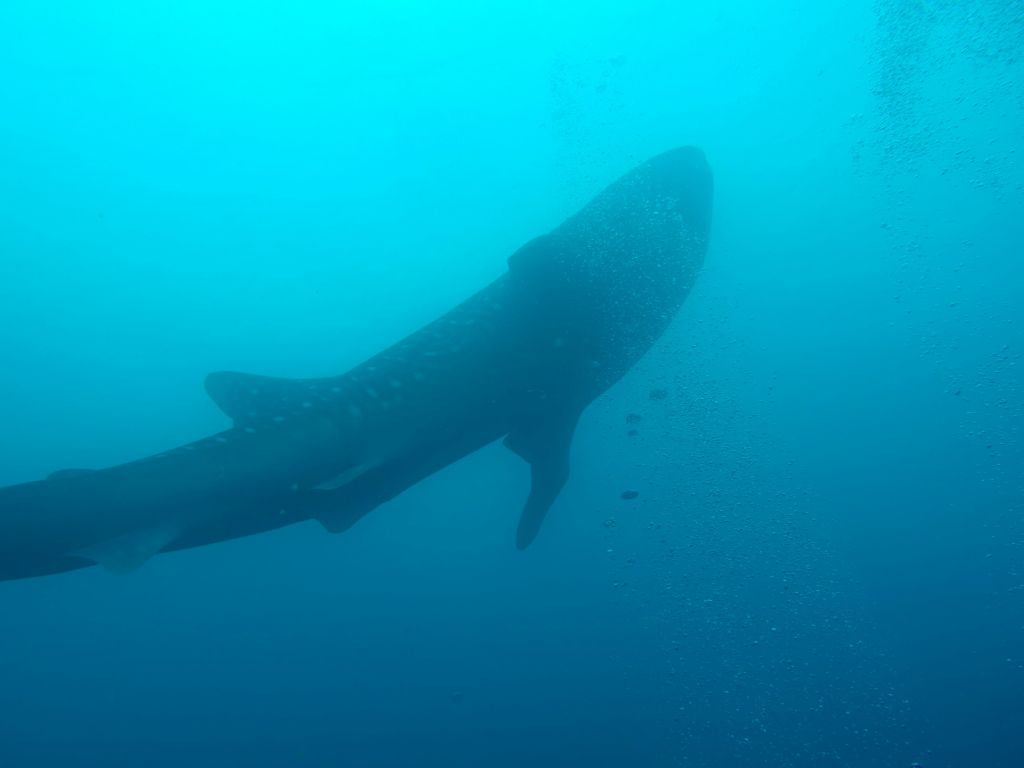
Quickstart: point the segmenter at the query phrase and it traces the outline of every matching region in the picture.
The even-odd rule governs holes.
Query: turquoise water
[[[104,467],[158,452],[230,426],[200,386],[212,369],[301,377],[338,374],[428,322],[503,272],[506,258],[644,159],[682,143],[702,146],[715,172],[715,216],[705,270],[669,331],[632,372],[584,413],[573,447],[573,476],[531,549],[513,546],[529,468],[497,444],[422,482],[339,536],[311,522],[250,538],[158,557],[128,576],[93,569],[0,585],[0,766],[74,766],[898,766],[1024,766],[1024,547],[1021,365],[1024,211],[1024,5],[1020,1],[696,4],[657,2],[289,4],[3,1],[0,23],[0,486],[30,481],[63,467]]]

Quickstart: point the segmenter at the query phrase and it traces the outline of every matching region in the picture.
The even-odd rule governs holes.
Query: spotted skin
[[[69,470],[46,479],[0,489],[0,580],[44,575],[100,563],[116,571],[130,570],[152,555],[257,533],[312,518],[331,531],[344,531],[372,509],[449,464],[499,438],[531,465],[531,486],[515,539],[520,548],[530,545],[569,475],[569,448],[578,418],[586,406],[628,371],[663,332],[688,293],[703,262],[710,222],[712,184],[710,170],[700,150],[684,148],[661,154],[622,177],[553,231],[528,243],[509,258],[508,272],[433,322],[338,377],[290,380],[226,372],[212,373],[205,382],[209,395],[235,423],[231,429],[150,457],[99,471]]]

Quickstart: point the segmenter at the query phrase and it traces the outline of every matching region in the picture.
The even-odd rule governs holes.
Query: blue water
[[[529,551],[512,545],[529,469],[501,446],[489,447],[418,485],[338,537],[313,524],[157,558],[125,577],[95,569],[0,585],[0,766],[28,766],[695,766],[1018,768],[1024,764],[1024,406],[1021,299],[1024,282],[1024,4],[1020,0],[755,2],[372,3],[108,2],[3,0],[0,25],[0,485],[33,480],[62,467],[101,467],[145,456],[229,426],[200,387],[208,370],[233,369],[286,377],[337,374],[432,319],[503,271],[506,257],[643,159],[681,143],[703,146],[716,173],[715,223],[704,273],[670,331],[632,372],[585,413],[573,447],[573,478]]]

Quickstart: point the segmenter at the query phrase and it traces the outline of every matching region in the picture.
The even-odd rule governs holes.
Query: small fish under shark
[[[63,469],[42,480],[0,488],[0,580],[41,576],[100,564],[115,572],[130,572],[155,554],[241,537],[314,518],[332,533],[346,530],[367,513],[437,471],[499,438],[531,466],[531,487],[517,528],[517,547],[528,547],[568,478],[570,446],[581,412],[622,377],[663,333],[690,290],[704,261],[711,219],[713,181],[710,168],[701,150],[686,146],[660,154],[624,175],[554,230],[526,243],[508,259],[508,271],[446,314],[339,377],[289,380],[230,372],[211,373],[206,380],[207,393],[233,422],[233,428],[154,456],[101,470]]]

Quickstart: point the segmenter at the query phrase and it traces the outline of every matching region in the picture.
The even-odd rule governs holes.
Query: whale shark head
[[[710,167],[702,151],[694,147],[682,147],[660,154],[622,176],[554,230],[526,244],[509,259],[509,273],[550,322],[570,328],[588,350],[592,360],[613,380],[634,363],[663,332],[691,289],[704,260],[711,220],[713,183]]]
[[[546,285],[546,297],[558,295],[565,311],[592,328],[594,332],[643,349],[661,333],[690,290],[703,263],[711,220],[713,183],[711,169],[702,151],[694,147],[682,147],[659,154],[618,179],[553,231],[527,244],[509,259],[510,271],[535,288]]]
[[[652,278],[671,278],[674,272],[693,273],[701,264],[710,226],[713,184],[711,169],[702,151],[695,147],[682,147],[665,152],[645,162],[613,183],[553,233],[575,243],[577,264],[592,263],[592,270],[623,277],[648,275]]]
[[[710,226],[713,179],[710,167],[703,152],[695,147],[682,147],[658,155],[623,178],[622,183],[633,185],[634,193],[658,205],[660,201],[669,207],[674,214],[678,215],[692,233],[706,240]]]
[[[616,303],[613,299],[624,292],[638,294],[647,301],[658,299],[678,308],[703,262],[711,220],[713,183],[711,169],[702,151],[694,147],[682,147],[658,155],[619,178],[553,231],[527,244],[509,259],[511,269],[525,275],[541,275],[546,279],[557,278],[562,287],[607,306]]]

